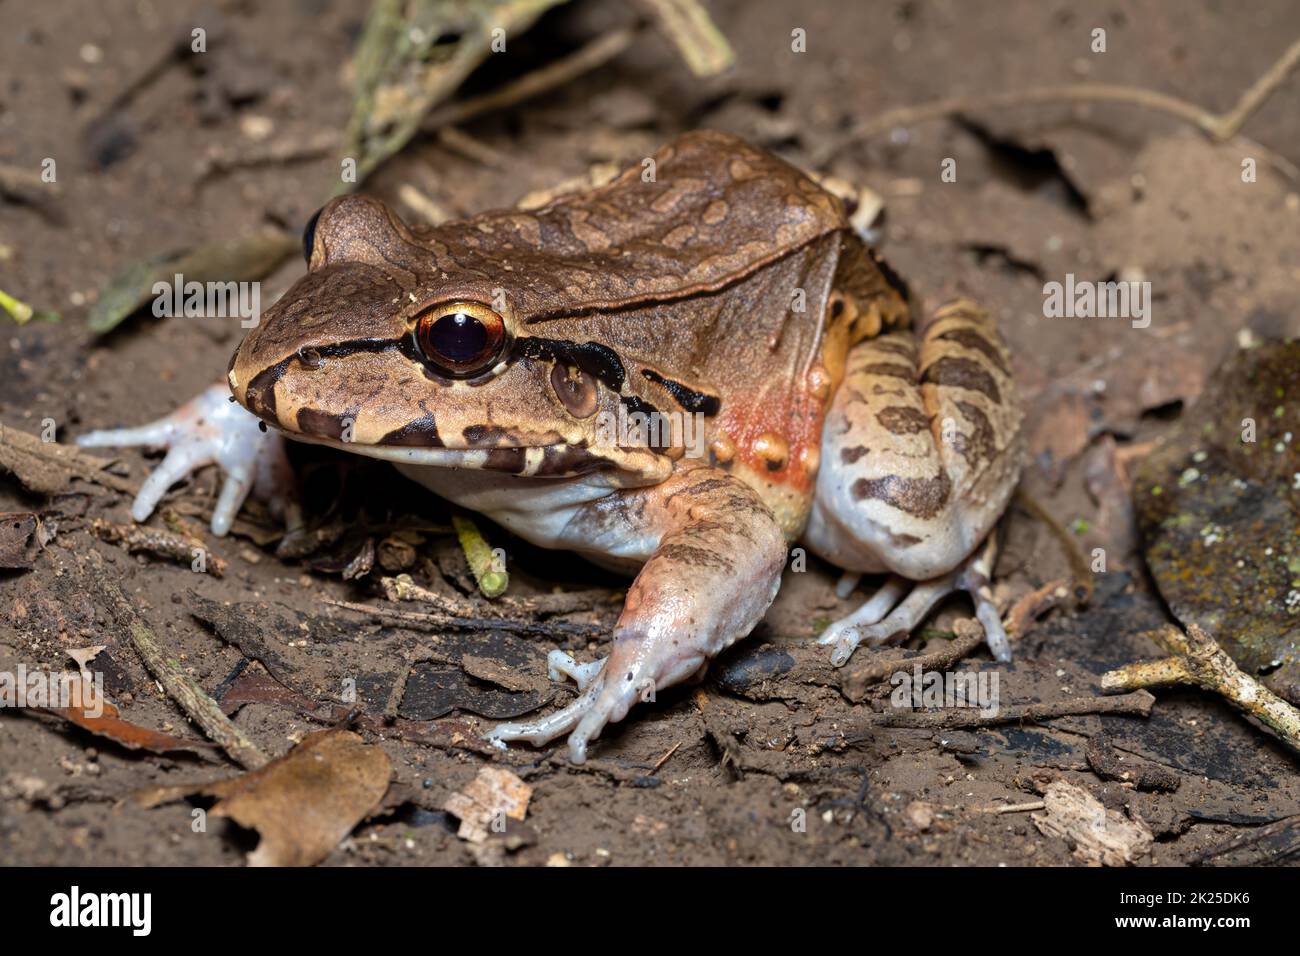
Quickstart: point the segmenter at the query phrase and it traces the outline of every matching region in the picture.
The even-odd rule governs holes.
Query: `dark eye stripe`
[[[557,362],[575,366],[598,380],[608,388],[616,393],[620,392],[626,379],[626,373],[622,361],[614,350],[595,342],[578,343],[573,341],[532,337],[523,337],[518,339],[516,344],[520,354],[540,361]]]
[[[640,373],[648,380],[664,387],[685,411],[700,412],[709,417],[717,415],[720,409],[721,401],[718,396],[696,391],[681,383],[666,377],[651,369],[643,368]]]

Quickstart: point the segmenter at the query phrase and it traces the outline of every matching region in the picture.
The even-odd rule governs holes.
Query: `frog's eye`
[[[420,314],[416,320],[413,337],[424,360],[451,377],[469,377],[481,372],[495,364],[502,352],[506,341],[505,323],[499,314],[479,303],[458,302],[439,305]]]

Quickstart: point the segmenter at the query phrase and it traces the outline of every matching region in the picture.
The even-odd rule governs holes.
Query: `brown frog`
[[[686,134],[601,188],[562,197],[535,211],[497,211],[431,228],[407,225],[380,201],[356,195],[334,200],[319,213],[304,237],[310,270],[264,316],[229,363],[229,392],[218,386],[154,426],[86,435],[81,444],[163,444],[172,449],[134,503],[137,520],[144,520],[170,485],[201,464],[217,460],[229,474],[212,526],[221,534],[251,489],[270,496],[287,478],[281,435],[392,461],[403,473],[459,505],[481,512],[530,541],[635,573],[607,658],[586,665],[554,651],[552,673],[575,678],[581,694],[549,717],[492,727],[489,738],[543,743],[567,733],[572,760],[582,761],[590,739],[654,691],[687,679],[758,623],[776,594],[789,547],[796,539],[849,574],[890,574],[873,598],[821,636],[841,666],[857,645],[903,640],[939,600],[956,590],[970,591],[996,657],[1009,660],[1009,647],[988,591],[993,527],[1019,478],[1021,422],[1007,352],[986,312],[964,299],[942,306],[915,327],[907,288],[849,227],[841,202],[800,171],[732,135],[703,131]]]

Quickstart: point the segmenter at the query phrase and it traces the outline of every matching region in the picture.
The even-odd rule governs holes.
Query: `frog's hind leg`
[[[960,568],[938,578],[915,585],[905,599],[891,611],[880,611],[879,597],[893,586],[890,599],[905,592],[908,585],[905,579],[894,577],[866,604],[856,612],[830,625],[819,639],[818,644],[834,644],[831,661],[834,666],[844,666],[860,643],[874,646],[906,640],[935,605],[950,594],[961,591],[967,592],[974,602],[977,618],[984,628],[987,644],[997,660],[1006,661],[1011,659],[1010,645],[988,585],[996,550],[994,535],[990,534],[984,547],[966,560]]]
[[[847,572],[890,573],[921,584],[894,609],[905,585],[894,579],[858,612],[832,626],[821,640],[836,647],[832,661],[842,666],[859,642],[880,643],[909,634],[940,599],[958,589],[971,592],[995,654],[1002,657],[1009,653],[986,593],[993,552],[979,549],[1006,506],[1020,473],[1020,420],[1007,353],[989,316],[972,302],[961,300],[937,309],[918,334],[899,330],[860,342],[849,354],[845,376],[829,408],[823,432],[822,463],[805,541],[812,550]]]

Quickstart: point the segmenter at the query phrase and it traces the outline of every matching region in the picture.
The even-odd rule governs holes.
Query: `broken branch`
[[[400,611],[361,603],[326,600],[326,604],[369,615],[377,619],[391,621],[419,630],[437,630],[501,631],[528,636],[538,636],[556,639],[566,637],[596,637],[604,633],[604,629],[596,625],[562,622],[541,621],[537,622],[497,617],[481,618],[467,618],[450,615]]]
[[[1222,114],[1215,114],[1196,105],[1153,90],[1109,84],[1071,84],[1026,90],[952,97],[921,105],[887,110],[858,126],[849,140],[870,138],[900,126],[905,126],[966,112],[1026,105],[1063,102],[1106,102],[1127,104],[1166,113],[1197,127],[1215,143],[1223,143],[1237,135],[1246,121],[1289,76],[1300,61],[1300,40],[1297,40],[1240,98],[1232,110]]]
[[[560,86],[608,62],[628,48],[637,32],[629,27],[607,33],[587,44],[574,53],[487,93],[448,105],[430,115],[421,126],[427,132],[446,126],[457,125],[484,114],[509,107]]]
[[[1273,729],[1291,749],[1300,750],[1300,711],[1241,670],[1209,633],[1192,622],[1185,632],[1170,624],[1150,635],[1175,653],[1172,657],[1134,664],[1108,672],[1101,677],[1103,691],[1130,691],[1134,689],[1176,685],[1197,686],[1221,695],[1236,707]]]
[[[247,769],[256,769],[267,763],[268,758],[224,715],[219,706],[197,683],[164,655],[156,636],[135,611],[118,586],[111,578],[103,559],[92,550],[86,559],[90,570],[90,584],[118,626],[124,630],[149,671],[173,700],[237,763]]]
[[[1036,722],[1059,717],[1093,714],[1118,714],[1148,717],[1155,698],[1143,690],[1120,696],[1080,698],[1076,700],[1008,706],[1000,708],[996,714],[985,714],[978,710],[954,710],[929,713],[907,711],[872,714],[866,722],[866,726],[935,730],[990,726],[1015,722]]]
[[[841,683],[841,691],[848,700],[856,702],[862,700],[869,686],[883,681],[902,668],[910,669],[918,666],[924,671],[943,671],[979,648],[984,642],[984,631],[976,622],[968,621],[972,627],[958,631],[956,637],[939,650],[911,657],[891,657],[886,660],[871,660],[864,666],[849,673]]]

